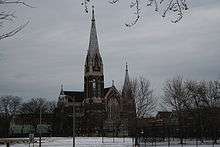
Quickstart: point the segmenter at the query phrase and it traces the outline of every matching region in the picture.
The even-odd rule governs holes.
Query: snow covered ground
[[[133,147],[133,143],[131,138],[104,138],[102,143],[102,138],[100,137],[77,137],[76,140],[76,147]],[[50,138],[43,138],[42,145],[42,147],[72,147],[72,138],[70,137],[52,137]],[[195,142],[191,141],[189,141],[182,147],[196,147],[196,146]],[[29,147],[29,144],[13,144],[15,145],[11,145],[11,147]],[[166,147],[168,146],[167,142],[163,142],[159,143],[156,143],[156,145],[156,146],[161,147]],[[205,144],[199,144],[199,147],[213,147],[210,141],[209,143]],[[173,141],[171,147],[181,147],[181,144],[180,146],[176,140],[174,143]],[[151,143],[147,143],[146,146],[143,142],[141,145],[141,147],[146,147],[151,146],[153,145]],[[220,147],[220,144],[216,145],[213,146],[215,147]],[[34,145],[36,147],[38,146],[38,143],[35,143]],[[4,147],[7,145],[0,145],[0,147]],[[34,146],[32,144],[31,145],[30,147]],[[155,145],[155,144],[153,144],[154,147]]]

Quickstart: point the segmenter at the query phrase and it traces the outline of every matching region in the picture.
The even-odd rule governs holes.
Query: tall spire
[[[126,61],[126,67],[125,74],[125,78],[123,88],[123,92],[126,93],[129,89],[130,82],[129,78],[128,69],[128,65]]]
[[[91,22],[92,20],[90,35],[89,47],[88,51],[88,55],[92,56],[97,53],[99,54],[99,50],[98,39],[96,30],[95,17],[94,10],[94,6],[92,6],[92,17]]]

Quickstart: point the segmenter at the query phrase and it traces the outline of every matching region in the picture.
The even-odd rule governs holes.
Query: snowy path
[[[130,138],[123,138],[125,139],[119,138],[104,138],[102,144],[102,138],[100,137],[77,137],[76,140],[76,147],[132,147],[132,139]],[[42,147],[72,147],[72,138],[70,137],[53,137],[51,138],[43,138],[42,145]],[[11,145],[11,147],[29,147],[29,144],[13,144],[15,145]],[[38,147],[38,143],[36,143],[35,142],[34,147]],[[0,145],[0,147],[5,147],[5,145]],[[33,146],[31,143],[31,147]]]
[[[104,138],[104,143],[102,143],[102,138],[100,137],[77,137],[76,140],[76,147],[132,147],[132,139],[130,138]],[[72,147],[72,138],[70,137],[54,137],[50,138],[43,138],[42,147]],[[29,147],[29,145],[30,144],[13,144],[15,145],[11,145],[11,147]],[[160,147],[167,147],[167,143],[165,142],[161,143],[157,143],[157,146]],[[185,145],[182,147],[196,147],[196,145],[191,142],[191,143]],[[150,144],[141,144],[141,147],[152,147],[152,145]],[[182,146],[176,143],[178,142],[174,142],[174,144],[170,146],[173,147],[180,147]],[[210,143],[209,145],[199,145],[199,147],[213,147]],[[35,143],[34,146],[37,147],[38,147],[38,143]],[[214,147],[220,147],[220,144],[216,145]],[[0,147],[4,147],[7,145],[0,145]],[[32,147],[32,145],[30,146],[31,147]]]

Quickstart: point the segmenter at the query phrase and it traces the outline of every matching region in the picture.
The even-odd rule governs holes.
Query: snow
[[[103,144],[102,142],[102,138],[100,137],[76,137],[76,147],[131,147],[132,145],[132,139],[130,138],[110,138],[104,137],[103,140]],[[43,138],[42,141],[42,147],[72,147],[72,141],[73,141],[71,137],[53,137],[49,138]],[[29,144],[13,144],[15,145],[11,145],[10,147],[29,147]],[[38,143],[34,143],[34,147],[38,146]],[[0,145],[0,147],[5,147],[5,145]],[[32,147],[32,143],[31,146]]]
[[[76,137],[76,147],[133,147],[133,143],[131,138],[110,138],[104,137],[102,143],[102,138],[100,137]],[[48,138],[42,138],[42,147],[72,147],[72,138],[70,137],[52,137]],[[195,141],[187,141],[187,143],[182,146],[184,147],[196,147]],[[13,144],[15,145],[11,145],[10,147],[29,147],[29,144]],[[156,145],[157,146],[162,147],[166,147],[168,146],[167,142],[160,142],[162,143],[157,142]],[[211,147],[213,146],[211,142],[209,142],[205,144],[199,144],[199,147]],[[177,141],[170,143],[172,144],[171,147],[181,147],[181,145],[177,143],[179,142]],[[150,146],[152,146],[152,144],[151,143],[147,143],[146,145],[143,143],[141,143],[141,147]],[[214,145],[214,147],[220,147],[220,144],[216,144],[218,145]],[[38,147],[38,143],[36,143],[33,145],[36,147]],[[0,147],[4,147],[7,145],[0,145]],[[30,147],[32,147],[33,146],[31,143]],[[153,144],[154,147],[155,144]]]

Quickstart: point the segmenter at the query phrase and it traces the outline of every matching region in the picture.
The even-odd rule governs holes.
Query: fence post
[[[6,147],[10,147],[10,143],[6,143]]]

